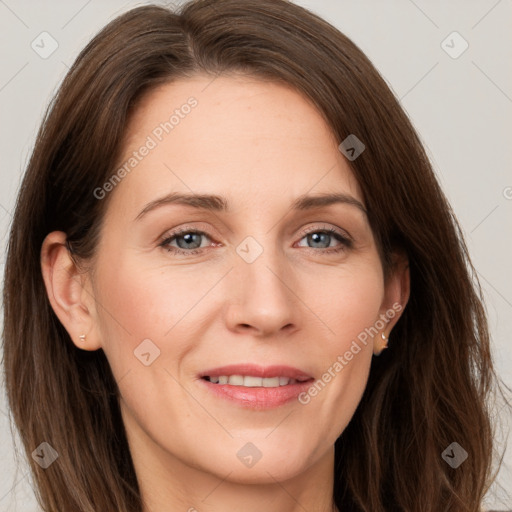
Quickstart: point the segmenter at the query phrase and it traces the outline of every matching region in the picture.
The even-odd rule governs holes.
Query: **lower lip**
[[[228,400],[240,406],[253,409],[269,409],[278,407],[290,402],[298,398],[299,394],[307,390],[311,385],[313,379],[303,382],[270,388],[262,387],[251,387],[237,386],[226,384],[215,384],[203,379],[199,379],[202,384],[212,393],[220,397]]]

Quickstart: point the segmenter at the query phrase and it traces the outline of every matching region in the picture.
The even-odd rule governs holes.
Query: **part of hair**
[[[335,445],[335,482],[332,497],[341,511],[477,512],[491,483],[493,436],[489,398],[496,380],[482,295],[459,225],[439,185],[419,137],[390,88],[361,50],[337,29],[310,11],[285,0],[198,0],[173,10],[157,6],[140,6],[121,15],[104,27],[79,54],[45,114],[17,199],[8,245],[4,285],[4,371],[9,404],[32,470],[38,501],[46,512],[142,512],[144,508],[120,412],[118,387],[102,349],[91,353],[77,348],[51,308],[41,273],[40,256],[44,236],[53,231],[65,231],[73,258],[92,267],[109,198],[98,200],[92,192],[112,177],[121,154],[127,125],[142,96],[160,85],[201,75],[239,74],[290,85],[315,105],[339,142],[354,133],[367,148],[350,166],[361,188],[386,275],[390,272],[393,252],[402,251],[408,256],[411,281],[410,301],[391,335],[390,348],[372,363],[368,384],[356,412]],[[44,440],[59,452],[58,462],[43,470],[29,455]],[[440,455],[454,441],[468,453],[468,460],[455,470]]]

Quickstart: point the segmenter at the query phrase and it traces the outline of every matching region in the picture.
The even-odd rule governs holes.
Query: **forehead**
[[[346,192],[362,201],[362,195],[357,182],[347,162],[339,151],[336,138],[320,113],[308,99],[288,85],[254,78],[234,75],[217,77],[199,76],[162,85],[146,94],[140,101],[127,126],[122,155],[117,168],[125,167],[123,180],[116,187],[113,201],[123,201],[125,210],[133,208],[162,194],[174,191],[228,195],[241,204],[257,203],[260,208],[277,203],[284,205],[292,202],[295,197],[310,192]]]

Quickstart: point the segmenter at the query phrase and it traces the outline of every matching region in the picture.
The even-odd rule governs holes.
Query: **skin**
[[[236,363],[285,364],[298,368],[319,379],[349,347],[354,339],[396,303],[405,307],[409,294],[409,277],[406,262],[399,259],[391,278],[385,282],[374,237],[365,214],[352,204],[336,204],[309,211],[292,211],[291,204],[299,195],[342,192],[364,203],[362,192],[326,121],[309,101],[288,86],[240,76],[198,77],[160,86],[144,97],[127,127],[122,164],[172,112],[193,95],[199,103],[112,191],[92,269],[80,273],[64,247],[65,233],[55,231],[46,237],[41,252],[42,271],[52,306],[76,345],[83,350],[104,350],[120,388],[122,413],[134,464],[148,512],[173,510],[217,512],[231,510],[282,512],[332,510],[334,443],[353,415],[366,385],[374,347],[382,342],[379,335],[369,342],[306,406],[296,401],[268,410],[251,410],[212,395],[202,386],[197,373],[213,367]],[[213,212],[176,204],[161,206],[134,220],[147,203],[171,192],[222,194],[230,202],[230,212]],[[202,230],[208,234],[193,240],[202,252],[190,255],[175,254],[159,243],[178,227]],[[147,367],[133,353],[144,339],[151,339],[161,354]],[[235,249],[250,235],[264,250],[251,264],[242,258]],[[316,244],[302,232],[307,228],[313,233],[332,228],[353,240],[351,248],[329,235]],[[250,441],[263,454],[251,469],[242,464],[236,453]],[[388,336],[400,315],[396,314],[383,330]],[[174,239],[171,248],[187,247],[183,240]],[[342,247],[338,254],[325,251]]]

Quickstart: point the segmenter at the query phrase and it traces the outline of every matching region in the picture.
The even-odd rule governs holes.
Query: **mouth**
[[[214,395],[242,407],[256,409],[268,409],[277,407],[290,402],[312,384],[314,378],[305,372],[293,367],[278,365],[263,367],[250,364],[233,365],[207,370],[199,375],[200,381]]]
[[[252,387],[257,387],[274,388],[294,384],[298,382],[304,382],[308,379],[297,380],[282,376],[270,377],[264,378],[247,375],[225,375],[221,376],[207,376],[202,378],[214,384],[220,384],[222,385],[227,384],[235,386]]]

